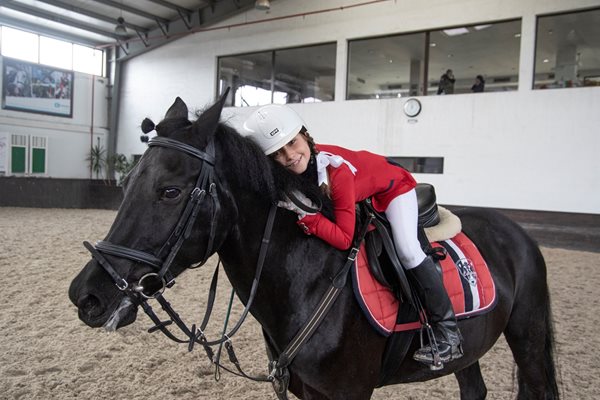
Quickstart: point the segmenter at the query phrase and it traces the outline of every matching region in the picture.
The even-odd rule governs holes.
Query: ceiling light
[[[521,33],[516,33],[515,32],[514,37],[517,38],[521,37]]]
[[[125,22],[123,18],[121,17],[120,16],[117,20],[117,24],[114,30],[114,33],[120,36],[127,36],[127,34],[128,34],[125,26]]]
[[[478,30],[482,30],[488,28],[492,26],[491,24],[487,24],[483,25],[480,25],[474,26],[474,29],[480,31]]]
[[[446,29],[442,31],[448,36],[456,36],[465,34],[469,33],[469,30],[467,28],[463,27],[459,28]]]
[[[268,0],[256,0],[255,5],[255,9],[263,11],[269,10],[270,8],[270,1]]]
[[[438,45],[434,42],[432,42],[431,44],[430,42],[430,47],[435,47]]]

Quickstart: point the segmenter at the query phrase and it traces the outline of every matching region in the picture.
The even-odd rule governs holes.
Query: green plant
[[[100,174],[107,163],[106,151],[100,144],[100,138],[97,139],[97,144],[91,147],[90,152],[86,160],[89,164],[91,171],[95,173],[96,179],[100,179]]]
[[[123,154],[118,153],[111,157],[109,162],[110,162],[114,170],[118,175],[117,185],[122,185],[125,178],[137,163],[133,157],[129,161],[127,157]]]

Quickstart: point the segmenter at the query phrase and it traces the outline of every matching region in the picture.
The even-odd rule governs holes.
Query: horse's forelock
[[[168,119],[163,119],[155,128],[158,136],[167,137],[172,137],[174,133],[179,131],[192,125],[192,122],[185,118],[172,118]]]

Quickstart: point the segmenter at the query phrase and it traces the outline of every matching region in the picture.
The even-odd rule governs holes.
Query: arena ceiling
[[[120,45],[122,55],[127,58],[143,53],[177,38],[255,7],[255,0],[0,0],[0,24],[22,29],[99,48]],[[122,18],[121,25],[126,29],[119,32],[115,30]]]

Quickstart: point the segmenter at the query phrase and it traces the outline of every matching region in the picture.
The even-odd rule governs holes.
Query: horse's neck
[[[337,264],[341,267],[342,261],[339,256],[333,249],[317,239],[311,240],[301,233],[294,222],[295,218],[282,210],[278,210],[268,246],[267,255],[263,266],[256,297],[251,309],[252,313],[272,338],[289,336],[289,330],[297,329],[296,324],[309,316],[308,314],[328,287],[331,274]],[[244,303],[248,301],[257,266],[257,262],[269,210],[269,206],[247,204],[240,212],[238,222],[219,252],[229,279],[237,294]],[[300,321],[297,316],[303,316]],[[293,315],[295,320],[291,321]]]

